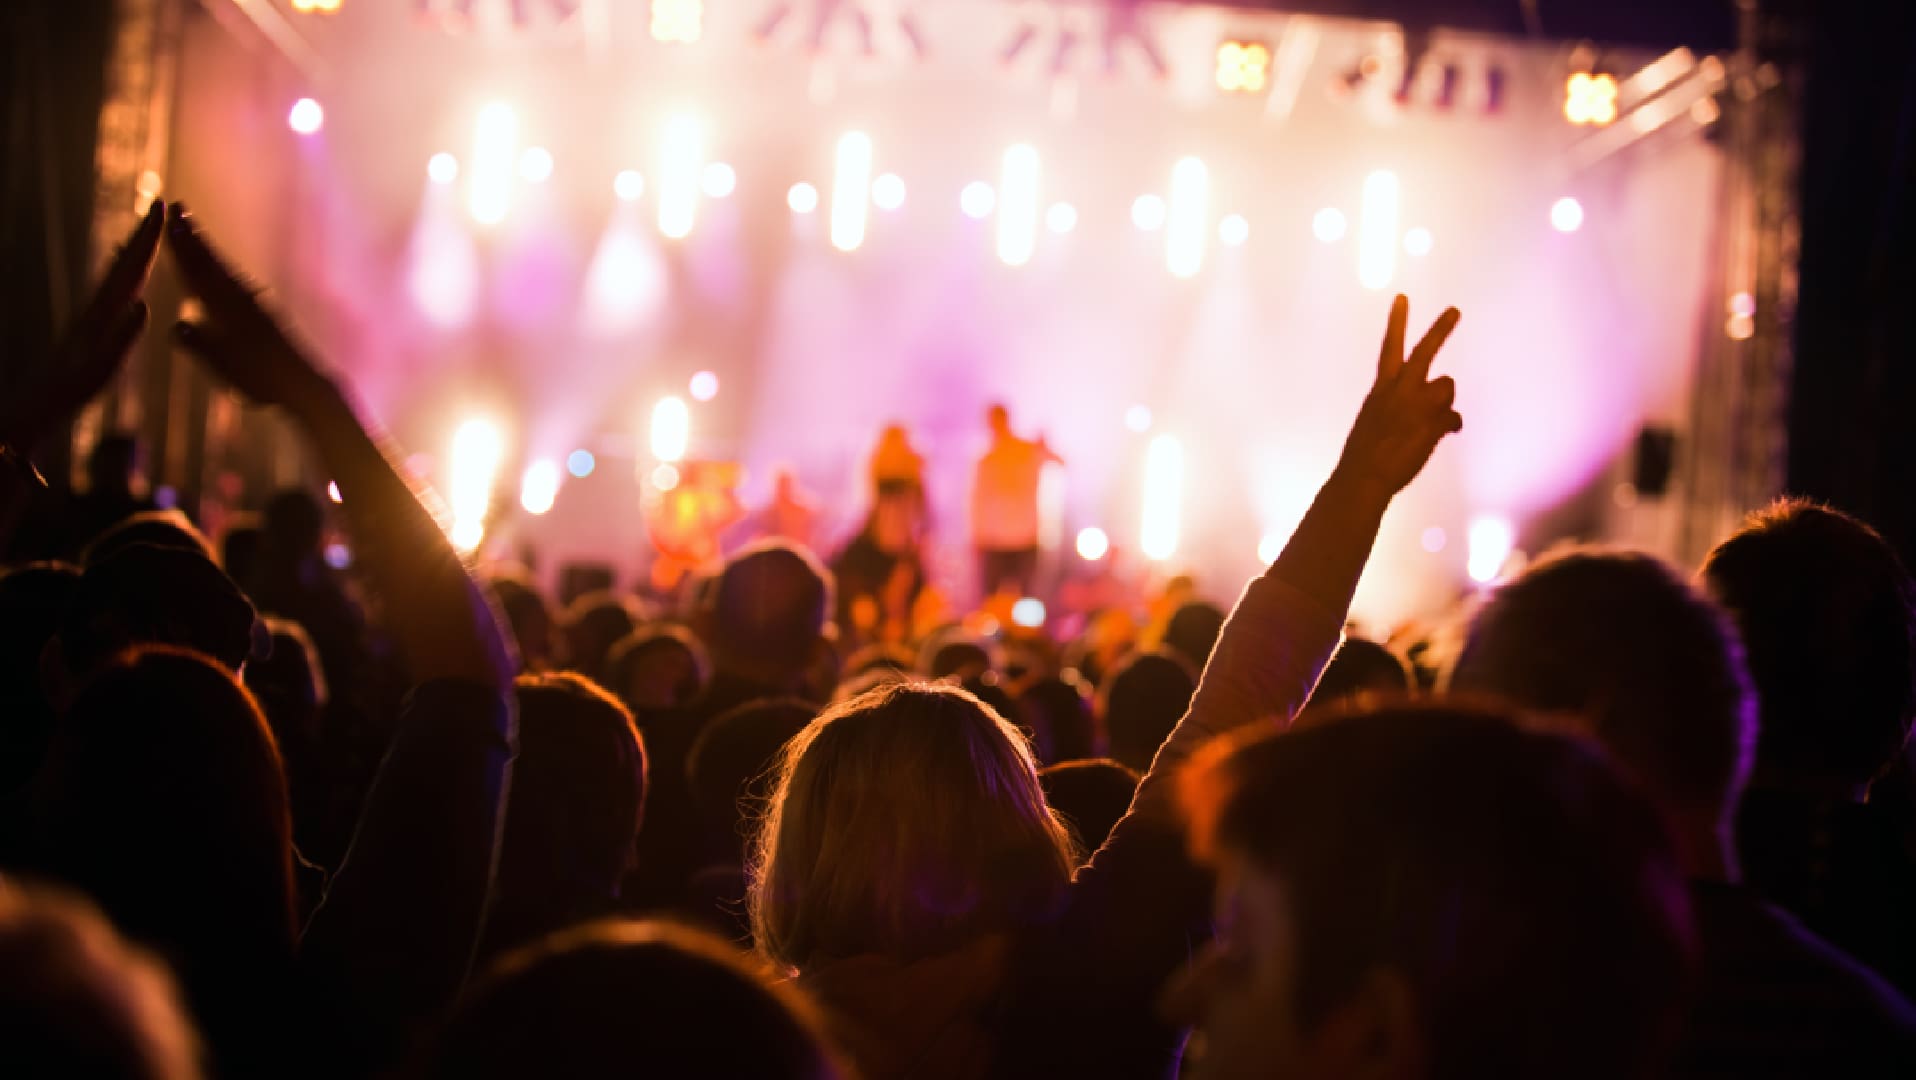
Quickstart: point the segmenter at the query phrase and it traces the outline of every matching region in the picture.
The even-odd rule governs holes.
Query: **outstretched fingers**
[[[115,254],[93,297],[87,314],[92,319],[101,321],[118,320],[128,306],[136,300],[146,284],[157,255],[165,212],[165,204],[156,199],[125,242]],[[113,328],[111,322],[101,330]]]
[[[1413,350],[1405,366],[1405,374],[1420,383],[1426,380],[1435,357],[1460,320],[1461,314],[1457,308],[1451,307],[1446,310],[1429,329]]]
[[[1380,385],[1395,379],[1403,364],[1405,335],[1408,315],[1408,298],[1400,293],[1393,301],[1388,319],[1386,333],[1380,350],[1376,382]]]
[[[184,206],[176,204],[168,222],[169,249],[187,285],[213,311],[229,312],[237,305],[250,305],[253,301],[252,294],[201,234]]]

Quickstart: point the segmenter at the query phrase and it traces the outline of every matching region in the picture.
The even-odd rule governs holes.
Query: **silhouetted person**
[[[175,646],[196,651],[236,673],[252,655],[264,653],[269,641],[254,609],[236,585],[205,556],[181,549],[133,543],[89,565],[62,611],[52,648],[58,663],[43,664],[42,672],[50,681],[47,688],[57,707],[74,694],[94,670],[130,647],[150,644]]]
[[[747,890],[744,866],[750,829],[766,798],[785,747],[808,725],[819,710],[805,701],[790,699],[765,699],[743,705],[707,722],[686,759],[685,771],[698,822],[699,868],[689,882],[684,911],[731,941],[749,942],[751,930],[745,915]]]
[[[550,607],[529,574],[519,567],[493,567],[484,574],[485,585],[494,598],[513,635],[522,671],[532,673],[545,672],[554,666],[557,650],[556,620]]]
[[[1335,709],[1365,695],[1376,695],[1385,699],[1402,697],[1412,691],[1414,683],[1408,664],[1387,647],[1364,638],[1347,636],[1331,659],[1313,692],[1308,708],[1313,711]]]
[[[10,800],[40,764],[57,715],[42,685],[41,657],[56,629],[61,613],[78,589],[81,575],[76,567],[62,563],[35,563],[0,572],[0,853],[12,845]]]
[[[1049,765],[1096,757],[1098,753],[1096,724],[1089,690],[1075,675],[1041,677],[1028,684],[1017,699],[1020,721],[1033,732],[1034,750],[1042,763]]]
[[[708,718],[756,698],[808,693],[808,674],[832,609],[832,577],[808,552],[773,540],[748,547],[728,560],[719,576],[698,634],[710,651],[714,674],[694,710]]]
[[[1189,668],[1178,658],[1162,652],[1139,653],[1120,663],[1100,687],[1097,697],[1111,757],[1140,774],[1149,769],[1153,756],[1188,707],[1197,684]]]
[[[323,546],[325,515],[323,505],[303,488],[282,489],[268,501],[262,515],[263,538],[258,586],[252,595],[262,611],[297,621],[312,639],[326,671],[343,695],[359,695],[371,666],[364,616],[335,570],[325,561]]]
[[[1895,983],[1908,995],[1916,989],[1916,858],[1905,847],[1908,808],[1866,801],[1872,786],[1904,749],[1916,709],[1916,663],[1911,657],[1916,629],[1916,589],[1891,547],[1868,525],[1836,510],[1792,499],[1760,511],[1706,557],[1701,573],[1703,585],[1732,614],[1744,643],[1763,718],[1751,782],[1738,819],[1739,850],[1748,883]]]
[[[604,686],[620,698],[641,722],[650,714],[689,707],[702,692],[711,667],[704,647],[685,627],[662,623],[636,629],[613,645],[606,658]]]
[[[211,561],[216,555],[207,537],[182,513],[175,509],[141,511],[121,519],[92,538],[81,552],[81,564],[91,565],[135,544],[175,549],[201,555]]]
[[[1497,713],[1433,705],[1361,713],[1217,748],[1190,782],[1194,844],[1219,866],[1219,936],[1170,994],[1173,1008],[1197,1022],[1194,1075],[1215,1080],[1287,1076],[1423,1078],[1505,1077],[1614,1078],[1663,1076],[1681,1016],[1691,949],[1682,875],[1655,809],[1586,741],[1523,731]]]
[[[1031,591],[1039,555],[1040,522],[1039,489],[1043,467],[1063,462],[1041,437],[1029,441],[1016,435],[1011,428],[1008,410],[1001,404],[992,404],[985,415],[992,442],[975,469],[971,506],[972,539],[979,559],[980,592],[987,597],[1001,592],[1022,597]]]
[[[1220,607],[1208,601],[1194,600],[1186,602],[1177,608],[1168,622],[1161,641],[1162,647],[1182,657],[1193,670],[1202,670],[1222,629],[1225,613]]]
[[[1129,809],[1140,778],[1138,773],[1111,759],[1072,760],[1040,769],[1039,776],[1047,802],[1072,829],[1079,850],[1088,856],[1102,846],[1117,823]]]
[[[151,500],[134,489],[143,462],[139,440],[129,432],[109,432],[102,435],[89,453],[86,463],[87,489],[72,500],[67,512],[71,549],[76,552],[111,526],[136,513],[156,509]]]

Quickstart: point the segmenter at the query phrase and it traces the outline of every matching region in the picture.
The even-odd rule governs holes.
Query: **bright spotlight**
[[[468,204],[471,215],[481,225],[493,225],[503,220],[510,209],[513,166],[517,135],[517,115],[510,105],[496,102],[484,106],[478,114],[475,125]]]
[[[1576,72],[1566,79],[1565,101],[1563,111],[1566,119],[1573,124],[1601,126],[1614,122],[1618,114],[1617,103],[1619,88],[1616,78],[1609,74],[1592,74],[1588,72]]]
[[[622,170],[616,174],[614,182],[615,195],[622,201],[630,202],[638,200],[642,196],[644,189],[644,178],[638,171]]]
[[[559,468],[557,462],[547,459],[541,459],[530,464],[523,474],[520,499],[522,508],[530,514],[541,515],[551,510],[555,502],[560,482]]]
[[[964,214],[974,219],[981,219],[992,214],[996,204],[996,192],[988,183],[981,181],[974,181],[967,184],[962,190],[960,196],[960,205]]]
[[[1024,629],[1038,629],[1044,625],[1046,617],[1046,608],[1041,600],[1031,597],[1023,597],[1014,602],[1011,612],[1012,623]]]
[[[1403,242],[1406,253],[1414,257],[1421,257],[1429,254],[1433,245],[1432,235],[1428,229],[1421,227],[1415,227],[1405,232]]]
[[[1318,211],[1313,217],[1312,226],[1314,235],[1322,242],[1332,243],[1342,238],[1347,230],[1347,222],[1344,214],[1339,209],[1327,207]]]
[[[657,402],[652,412],[649,441],[653,456],[662,462],[671,463],[682,460],[687,450],[689,441],[690,415],[686,402],[675,396],[667,396]]]
[[[433,154],[428,162],[428,176],[432,183],[440,185],[448,185],[456,181],[459,171],[459,162],[453,154],[443,152]]]
[[[1269,47],[1259,42],[1224,41],[1217,48],[1214,80],[1220,89],[1227,92],[1257,93],[1264,90],[1268,82],[1272,56]]]
[[[1098,561],[1104,558],[1110,548],[1108,536],[1102,529],[1095,527],[1086,527],[1077,534],[1076,543],[1077,554],[1086,561]]]
[[[680,115],[670,119],[663,130],[660,147],[660,171],[658,175],[659,230],[667,237],[677,239],[687,236],[693,227],[699,190],[702,152],[702,136],[698,122],[690,116]]]
[[[521,178],[530,183],[543,183],[551,177],[554,167],[553,155],[545,148],[535,146],[526,148],[519,156],[518,170]]]
[[[1257,548],[1258,559],[1263,564],[1268,565],[1275,562],[1285,546],[1286,540],[1281,534],[1269,533],[1260,538]]]
[[[1040,165],[1037,150],[1028,144],[1014,144],[1006,149],[1002,159],[1001,194],[997,224],[997,250],[1002,261],[1011,266],[1021,266],[1028,262],[1034,250]]]
[[[1582,225],[1584,218],[1584,211],[1579,201],[1572,197],[1567,196],[1559,199],[1551,206],[1550,219],[1554,228],[1561,232],[1568,233],[1577,231]]]
[[[650,34],[654,40],[662,43],[693,44],[701,38],[702,29],[703,0],[650,0]]]
[[[338,487],[336,481],[329,481],[327,487],[328,496],[330,501],[336,504],[342,503],[342,497]]]
[[[736,187],[736,173],[733,167],[724,162],[714,162],[705,166],[701,180],[702,191],[711,198],[724,198],[732,194]]]
[[[453,518],[452,539],[461,552],[472,552],[483,538],[485,521],[490,505],[494,482],[503,452],[503,441],[499,428],[490,421],[482,418],[467,419],[456,431],[451,444],[448,500]]]
[[[309,135],[318,132],[324,124],[324,111],[317,101],[309,97],[302,97],[295,102],[289,111],[287,120],[290,130],[302,135]]]
[[[679,485],[681,478],[680,471],[674,466],[670,464],[661,464],[653,469],[650,475],[651,484],[660,491],[672,491]]]
[[[1125,426],[1134,433],[1142,433],[1148,431],[1153,421],[1153,414],[1148,406],[1141,404],[1134,404],[1126,410],[1124,420]]]
[[[1218,228],[1219,239],[1222,244],[1233,247],[1243,245],[1249,238],[1250,228],[1248,220],[1241,215],[1231,214],[1220,220]]]
[[[1053,233],[1062,235],[1071,232],[1077,224],[1078,216],[1075,206],[1066,202],[1053,203],[1048,209],[1045,218],[1047,228]]]
[[[1154,438],[1148,447],[1145,465],[1140,547],[1146,557],[1155,561],[1166,561],[1175,555],[1179,543],[1181,503],[1184,464],[1181,442],[1173,436],[1166,434]]]
[[[787,202],[793,212],[801,214],[809,214],[815,211],[820,198],[817,189],[810,183],[801,181],[794,184],[788,189]]]
[[[706,402],[712,400],[719,391],[720,384],[718,376],[710,370],[701,370],[690,377],[688,388],[690,394],[695,401]]]
[[[1147,231],[1153,231],[1164,226],[1167,211],[1164,199],[1154,194],[1144,194],[1134,200],[1131,210],[1131,217],[1137,228]]]
[[[831,243],[840,251],[852,251],[859,247],[864,240],[870,194],[873,145],[869,135],[859,131],[851,131],[842,135],[837,145],[831,215]]]
[[[1481,585],[1493,582],[1502,571],[1513,550],[1515,537],[1513,525],[1506,517],[1486,515],[1473,518],[1468,525],[1467,571],[1470,578]]]
[[[905,200],[906,189],[903,179],[894,173],[884,173],[873,179],[871,193],[874,204],[884,210],[897,210]]]
[[[593,454],[588,450],[582,448],[575,450],[568,455],[566,464],[568,472],[576,478],[585,478],[590,476],[596,468],[596,460]]]
[[[1179,160],[1173,168],[1166,246],[1167,267],[1175,277],[1192,277],[1201,268],[1204,258],[1208,219],[1208,169],[1200,158],[1188,156]]]
[[[1363,190],[1363,206],[1359,239],[1359,276],[1362,286],[1371,289],[1380,289],[1388,285],[1394,273],[1398,238],[1399,183],[1396,174],[1387,170],[1376,170],[1365,179]]]

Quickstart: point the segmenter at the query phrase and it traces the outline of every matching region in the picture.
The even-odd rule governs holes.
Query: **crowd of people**
[[[555,606],[523,571],[466,562],[340,381],[260,303],[183,207],[156,202],[114,260],[41,385],[0,406],[0,539],[19,559],[0,574],[0,1075],[184,1080],[208,1076],[617,1077],[1561,1077],[1916,1076],[1916,810],[1905,753],[1916,700],[1916,588],[1888,544],[1860,520],[1802,500],[1760,509],[1693,573],[1638,552],[1579,546],[1550,554],[1479,598],[1454,649],[1404,652],[1344,634],[1351,600],[1390,502],[1461,425],[1452,380],[1431,370],[1459,315],[1453,308],[1411,343],[1404,297],[1392,305],[1371,388],[1333,469],[1283,550],[1228,611],[1184,596],[1132,634],[1095,619],[1075,641],[965,626],[847,638],[834,573],[800,543],[761,541],[688,580],[665,606],[599,590]],[[172,338],[240,395],[280,410],[310,444],[359,559],[348,576],[324,560],[325,503],[288,490],[214,537],[127,489],[127,447],[111,441],[85,493],[45,485],[33,453],[112,378],[149,321],[141,290],[162,247],[198,310]],[[901,575],[884,558],[915,515],[917,455],[899,431],[875,455],[872,523],[836,562],[871,595]],[[1033,523],[981,497],[977,535],[986,581],[1023,587]],[[1053,454],[999,417],[986,472],[1021,490]]]

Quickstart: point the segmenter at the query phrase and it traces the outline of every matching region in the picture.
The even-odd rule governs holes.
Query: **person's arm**
[[[425,506],[357,418],[339,387],[316,367],[202,237],[191,218],[179,211],[170,222],[167,242],[188,287],[201,299],[207,320],[175,327],[179,341],[229,383],[256,401],[282,407],[308,437],[337,484],[361,565],[384,596],[386,619],[415,684],[394,741],[370,790],[349,850],[303,936],[301,964],[334,1024],[344,1059],[363,1062],[387,1054],[406,1031],[449,1003],[463,981],[485,916],[516,735],[510,652],[491,607]]]

